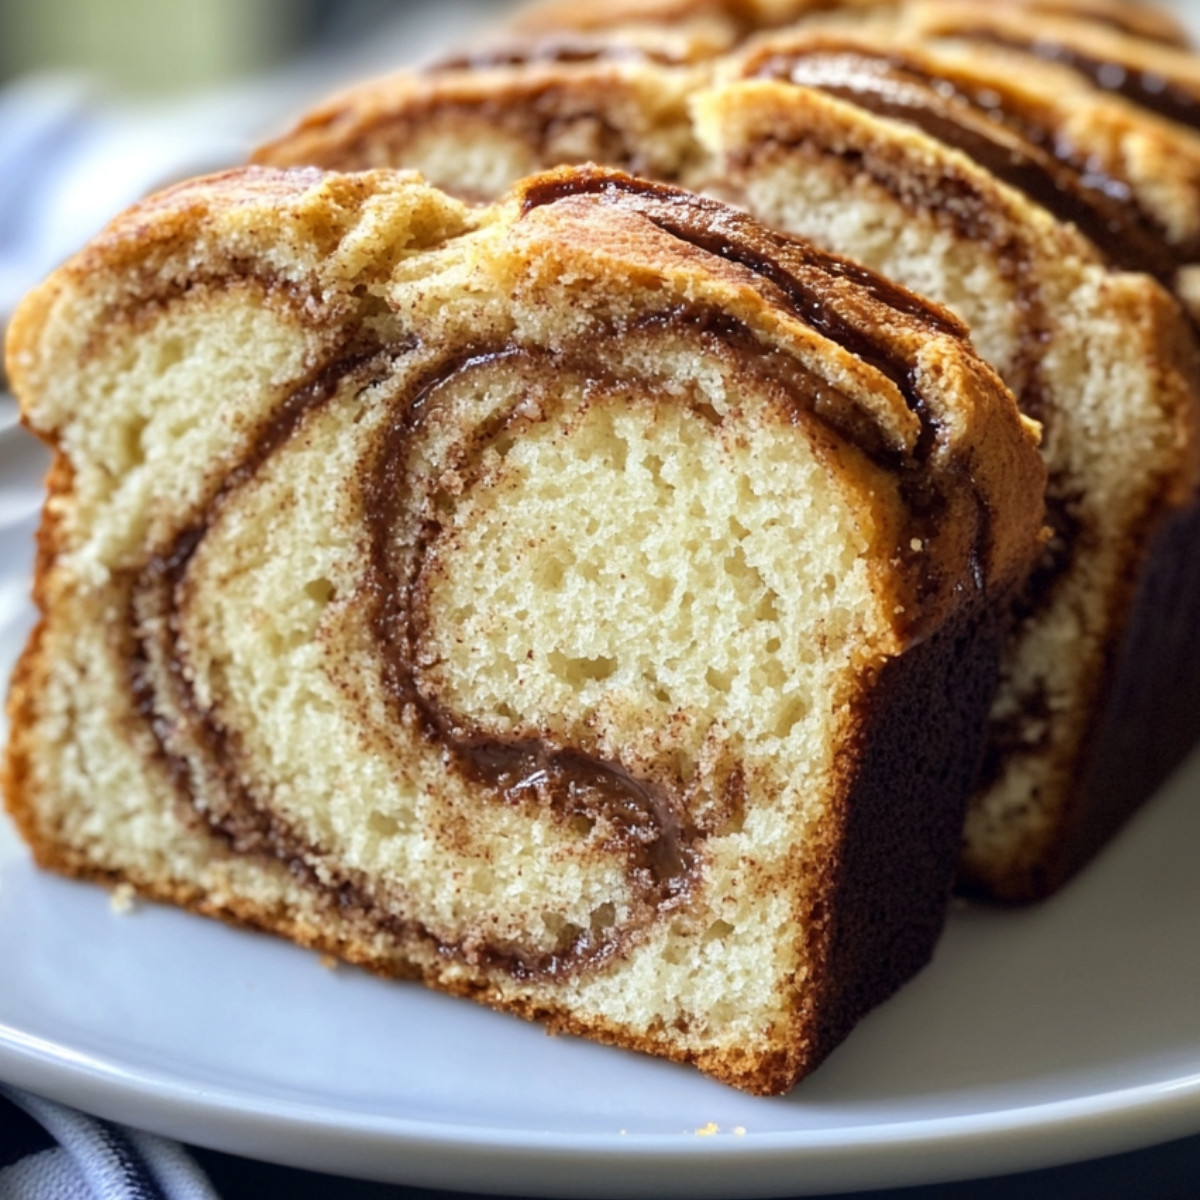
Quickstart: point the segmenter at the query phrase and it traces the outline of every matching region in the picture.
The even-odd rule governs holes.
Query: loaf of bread
[[[719,204],[609,171],[565,171],[527,181],[498,208],[470,210],[410,175],[245,170],[179,186],[132,209],[23,303],[9,331],[7,365],[27,423],[56,450],[35,587],[42,618],[14,677],[6,803],[42,865],[273,931],[389,975],[404,975],[576,1033],[685,1061],[752,1093],[780,1093],[813,1068],[860,1016],[926,962],[941,926],[1012,594],[1040,547],[1044,474],[1033,428],[948,313]]]
[[[264,163],[415,166],[452,191],[478,198],[522,172],[572,157],[604,160],[723,197],[774,227],[804,236],[945,304],[969,325],[976,346],[1014,390],[1025,413],[1044,422],[1052,540],[1023,597],[1020,626],[1009,642],[985,768],[967,823],[962,884],[1006,901],[1045,896],[1078,869],[1178,763],[1200,733],[1200,580],[1186,548],[1200,533],[1195,497],[1200,446],[1194,334],[1169,288],[1200,312],[1193,300],[1200,171],[1195,135],[1095,87],[1029,55],[1019,84],[984,66],[963,40],[929,33],[949,5],[852,24],[829,18],[751,41],[734,54],[684,62],[621,50],[555,54],[551,43],[364,85],[325,104],[258,156]]]

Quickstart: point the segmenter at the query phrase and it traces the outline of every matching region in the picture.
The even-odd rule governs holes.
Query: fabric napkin
[[[87,1116],[21,1090],[0,1084],[0,1200],[219,1200],[217,1192],[193,1158],[174,1141]]]

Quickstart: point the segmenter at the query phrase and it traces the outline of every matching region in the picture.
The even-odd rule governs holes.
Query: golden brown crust
[[[45,613],[50,602],[46,581],[54,562],[63,548],[59,528],[61,504],[71,493],[71,468],[64,455],[55,454],[45,480],[46,500],[36,538],[37,548],[31,598],[40,615],[12,672],[5,701],[9,735],[4,755],[0,760],[0,793],[6,809],[40,865],[67,874],[76,873],[51,835],[43,832],[34,807],[36,792],[30,765],[36,745],[32,719],[36,696],[44,689],[46,669],[43,645],[46,632]]]

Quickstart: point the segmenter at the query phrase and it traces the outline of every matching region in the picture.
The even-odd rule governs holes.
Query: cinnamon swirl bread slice
[[[719,204],[607,171],[563,172],[531,180],[497,209],[469,210],[409,175],[247,171],[184,185],[134,208],[26,301],[11,326],[7,363],[28,423],[56,449],[35,593],[43,614],[11,690],[6,802],[42,864],[278,932],[387,974],[402,974],[571,1031],[688,1062],[751,1092],[781,1092],[814,1067],[860,1016],[924,963],[941,926],[1010,597],[1040,544],[1043,471],[1029,424],[946,312]]]
[[[703,66],[673,59],[669,44],[646,41],[635,55],[626,44],[591,43],[585,48],[573,43],[535,41],[509,44],[497,52],[481,53],[422,72],[402,74],[342,93],[306,116],[292,132],[254,155],[259,164],[276,166],[319,165],[325,169],[353,171],[402,163],[459,198],[480,203],[499,199],[517,179],[548,167],[599,162],[667,182],[677,176],[695,148],[687,113],[688,98],[709,74]]]

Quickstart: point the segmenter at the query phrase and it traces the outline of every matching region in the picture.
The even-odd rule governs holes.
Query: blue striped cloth
[[[0,1200],[218,1200],[217,1192],[194,1159],[176,1142],[88,1116],[0,1083]]]

